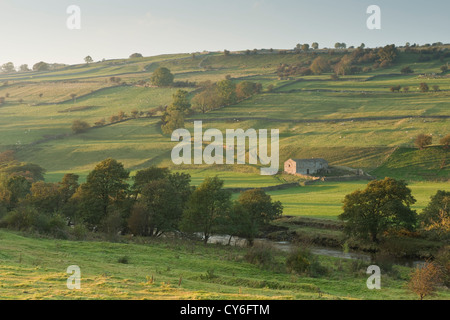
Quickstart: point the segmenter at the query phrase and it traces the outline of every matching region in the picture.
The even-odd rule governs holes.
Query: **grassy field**
[[[408,267],[394,266],[395,273],[391,272],[382,276],[382,290],[369,290],[366,286],[367,277],[364,267],[354,269],[350,260],[321,256],[318,261],[330,271],[327,275],[314,278],[287,273],[283,265],[285,254],[276,251],[277,270],[264,270],[245,261],[246,249],[219,245],[204,245],[178,241],[151,241],[147,243],[114,243],[98,241],[73,241],[26,237],[21,234],[0,230],[0,299],[7,299],[201,299],[231,299],[238,300],[271,299],[296,300],[309,299],[418,299],[406,289],[406,282],[411,271]],[[71,265],[78,265],[81,271],[81,290],[69,290],[66,285],[69,275],[65,270]],[[448,291],[439,291],[433,299],[450,299]]]

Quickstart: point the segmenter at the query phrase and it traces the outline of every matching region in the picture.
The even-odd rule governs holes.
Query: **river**
[[[316,246],[308,246],[312,254],[345,259],[360,260],[369,262],[372,261],[371,255],[359,252],[351,251],[345,252],[341,250],[333,248]],[[214,235],[209,238],[208,243],[212,243],[235,246],[243,247],[247,246],[247,239],[232,236],[230,242],[230,236],[226,235]],[[260,239],[255,239],[253,244],[267,244],[281,251],[288,252],[296,248],[296,245],[288,241],[274,241],[262,238]],[[412,267],[422,265],[424,261],[409,259],[392,259],[392,263],[405,266]]]

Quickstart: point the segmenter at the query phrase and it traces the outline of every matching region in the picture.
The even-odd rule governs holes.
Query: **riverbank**
[[[369,241],[365,241],[348,239],[343,232],[344,224],[340,221],[336,220],[318,219],[302,217],[285,216],[276,220],[260,234],[260,237],[267,239],[273,242],[288,242],[294,244],[305,246],[319,247],[339,251],[346,251],[350,250],[356,254],[362,254],[371,256],[378,255],[391,256],[392,260],[403,261],[424,261],[428,259],[433,259],[439,250],[444,246],[443,242],[426,239],[419,237],[393,236],[384,236],[379,244],[375,244]]]

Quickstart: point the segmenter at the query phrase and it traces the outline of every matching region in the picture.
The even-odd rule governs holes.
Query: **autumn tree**
[[[312,63],[310,67],[311,71],[315,74],[321,74],[328,71],[330,67],[327,61],[322,57],[317,57]]]
[[[423,149],[428,146],[432,144],[432,140],[433,140],[432,136],[427,134],[419,134],[416,138],[414,142],[417,147],[422,150]]]
[[[424,92],[428,92],[429,91],[429,87],[427,83],[420,83],[419,88],[420,91],[426,93]]]
[[[447,135],[440,139],[440,144],[442,144],[446,150],[447,149],[448,149],[450,145],[450,134],[447,134]]]
[[[402,228],[412,230],[415,226],[417,216],[415,211],[409,207],[416,202],[405,182],[401,180],[397,180],[390,178],[386,178],[383,180],[375,180],[370,182],[364,190],[357,190],[350,194],[346,195],[344,199],[343,212],[338,219],[345,221],[344,230],[347,235],[362,238],[370,238],[372,242],[379,242],[379,236],[385,231],[396,228]]]
[[[415,269],[411,274],[411,278],[408,284],[409,289],[413,292],[422,300],[426,297],[432,295],[436,290],[441,280],[441,276],[442,276],[440,268],[433,262],[427,262],[424,266],[420,266]]]

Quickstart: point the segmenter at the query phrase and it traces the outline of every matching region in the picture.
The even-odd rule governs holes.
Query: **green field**
[[[328,275],[315,278],[287,273],[282,264],[286,256],[281,252],[275,253],[277,261],[281,264],[274,270],[265,270],[244,260],[246,249],[216,245],[206,246],[187,242],[154,240],[146,243],[115,243],[96,241],[72,241],[27,237],[17,233],[0,231],[0,299],[151,299],[155,300],[168,299],[206,299],[210,300],[219,299],[247,300],[264,299],[302,300],[307,299],[417,299],[405,287],[405,281],[411,271],[409,267],[394,266],[395,272],[382,276],[382,290],[368,290],[366,286],[367,275],[363,269],[353,273],[350,260],[320,256],[320,262],[330,270]],[[79,265],[81,272],[81,290],[71,290],[67,289],[67,280],[70,275],[65,272],[70,265]],[[433,299],[450,299],[448,291],[440,290]]]

